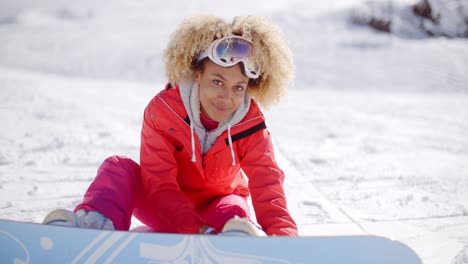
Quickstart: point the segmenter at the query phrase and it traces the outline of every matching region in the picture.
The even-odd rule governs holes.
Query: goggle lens
[[[245,73],[248,77],[253,79],[258,78],[260,74],[260,70],[250,58],[251,52],[253,47],[251,42],[241,37],[237,36],[229,36],[214,41],[206,51],[199,55],[198,60],[208,57],[214,62],[219,65],[223,67],[230,67],[242,61]]]
[[[222,39],[222,41],[218,42],[216,46],[215,54],[217,58],[226,63],[235,63],[239,61],[244,58],[246,58],[249,56],[252,46],[250,42],[237,38],[232,39]]]

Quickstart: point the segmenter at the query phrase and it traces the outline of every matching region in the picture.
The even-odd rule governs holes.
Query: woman
[[[287,209],[283,186],[284,175],[274,159],[273,145],[258,103],[266,107],[280,99],[284,94],[287,83],[291,78],[293,66],[290,52],[280,32],[264,18],[254,17],[238,17],[230,24],[215,16],[198,16],[183,21],[172,35],[165,54],[167,72],[169,83],[164,90],[154,97],[145,110],[141,139],[140,165],[125,157],[114,156],[107,159],[100,167],[96,177],[85,194],[83,202],[77,206],[74,213],[64,210],[53,211],[45,218],[44,223],[108,229],[129,230],[132,214],[156,232],[187,233],[212,233],[238,231],[254,235],[280,235],[297,236],[297,227]],[[247,198],[250,194],[260,230],[249,221],[250,214]]]

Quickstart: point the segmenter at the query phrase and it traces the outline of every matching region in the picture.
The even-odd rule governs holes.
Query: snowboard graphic
[[[419,257],[407,246],[399,242],[376,236],[342,236],[320,237],[234,237],[210,235],[188,235],[95,230],[45,225],[4,220],[0,220],[0,263],[159,263],[358,263],[363,264],[388,263],[413,264],[422,263]]]

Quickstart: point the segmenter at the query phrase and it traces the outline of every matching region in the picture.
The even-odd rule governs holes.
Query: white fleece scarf
[[[195,147],[195,143],[194,130],[200,141],[202,156],[211,148],[218,137],[226,130],[228,131],[228,140],[231,151],[231,155],[233,160],[232,164],[235,165],[235,155],[232,143],[231,133],[230,131],[232,126],[240,122],[246,115],[250,107],[250,97],[246,92],[245,98],[238,108],[231,117],[218,125],[218,127],[211,131],[206,131],[200,120],[200,114],[199,85],[193,81],[189,81],[185,82],[182,82],[179,86],[181,97],[190,120],[192,137],[192,162],[196,162]]]

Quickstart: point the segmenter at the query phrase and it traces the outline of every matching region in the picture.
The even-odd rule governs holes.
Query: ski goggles
[[[212,61],[218,65],[224,67],[229,67],[233,66],[241,61],[244,68],[245,75],[250,78],[255,79],[260,76],[260,69],[252,60],[250,56],[253,48],[252,42],[242,37],[238,36],[228,36],[216,40],[211,43],[207,50],[203,51],[198,58],[198,62],[208,57]]]

